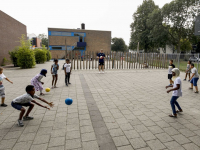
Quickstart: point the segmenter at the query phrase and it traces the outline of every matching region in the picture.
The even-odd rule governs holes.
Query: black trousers
[[[65,83],[68,84],[69,82],[70,77],[70,73],[67,73],[65,76]]]

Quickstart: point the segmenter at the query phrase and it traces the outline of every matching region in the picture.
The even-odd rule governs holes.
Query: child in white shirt
[[[172,77],[173,75],[172,81],[174,81],[174,84],[172,85],[166,86],[166,90],[169,87],[173,87],[173,89],[168,90],[167,93],[171,92],[172,91],[173,91],[172,96],[170,103],[172,108],[172,112],[174,112],[170,115],[168,116],[173,117],[177,117],[177,112],[183,112],[182,111],[182,110],[178,102],[177,101],[178,98],[182,96],[182,87],[181,78],[179,77],[180,73],[179,69],[178,68],[174,68],[173,70],[172,68]],[[176,112],[175,108],[175,104],[178,108],[178,109]]]
[[[66,62],[64,66],[65,78],[65,82],[67,87],[69,83],[70,84],[72,84],[68,81],[70,80],[71,69],[71,65],[68,58],[67,60],[66,58]]]
[[[3,107],[7,107],[8,106],[4,103],[5,99],[5,88],[3,84],[3,79],[5,79],[9,82],[13,84],[13,82],[8,79],[3,73],[3,69],[4,68],[0,67],[0,97],[2,98],[1,102],[1,106]]]

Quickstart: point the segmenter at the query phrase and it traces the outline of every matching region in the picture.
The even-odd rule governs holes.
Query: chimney
[[[85,28],[85,24],[83,22],[81,25],[81,29],[84,30]]]

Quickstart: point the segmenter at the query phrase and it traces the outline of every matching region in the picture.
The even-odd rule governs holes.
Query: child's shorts
[[[4,88],[0,88],[0,97],[4,98],[5,96],[5,88],[3,87]]]
[[[172,74],[168,74],[168,79],[171,80],[172,78]]]
[[[197,81],[198,83],[199,78],[191,78],[193,79],[189,82],[193,84],[193,86],[197,86]]]
[[[21,103],[14,103],[12,100],[11,105],[12,107],[18,110],[21,110],[22,106],[29,107],[27,106],[31,106],[31,103],[30,102],[28,103],[19,104]]]

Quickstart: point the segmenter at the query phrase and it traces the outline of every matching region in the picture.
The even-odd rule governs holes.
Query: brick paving
[[[31,114],[35,120],[28,121],[24,121],[25,127],[17,127],[17,121],[19,112],[12,108],[10,104],[13,98],[25,93],[25,86],[30,83],[31,78],[38,73],[43,68],[50,70],[51,62],[37,65],[34,69],[5,68],[4,74],[15,83],[13,85],[4,80],[6,91],[6,104],[9,104],[7,108],[0,107],[0,150],[80,150],[131,150],[135,149],[142,150],[163,150],[167,149],[186,150],[196,150],[200,149],[200,95],[194,93],[187,88],[191,85],[187,82],[183,82],[183,97],[179,98],[178,100],[184,112],[182,114],[178,114],[178,118],[171,118],[167,116],[172,112],[169,101],[172,95],[166,93],[165,86],[169,84],[167,78],[167,70],[163,69],[159,70],[108,70],[103,74],[98,74],[98,70],[81,70],[73,71],[71,75],[71,85],[66,87],[64,81],[64,70],[59,70],[58,88],[52,90],[43,97],[47,100],[55,103],[55,107],[50,110],[35,106]],[[45,88],[51,86],[51,76],[48,72],[47,78],[43,78]],[[64,101],[67,97],[71,97],[74,101],[71,106],[65,105]],[[184,79],[184,73],[181,73],[181,78]],[[64,61],[59,61],[61,67]]]

